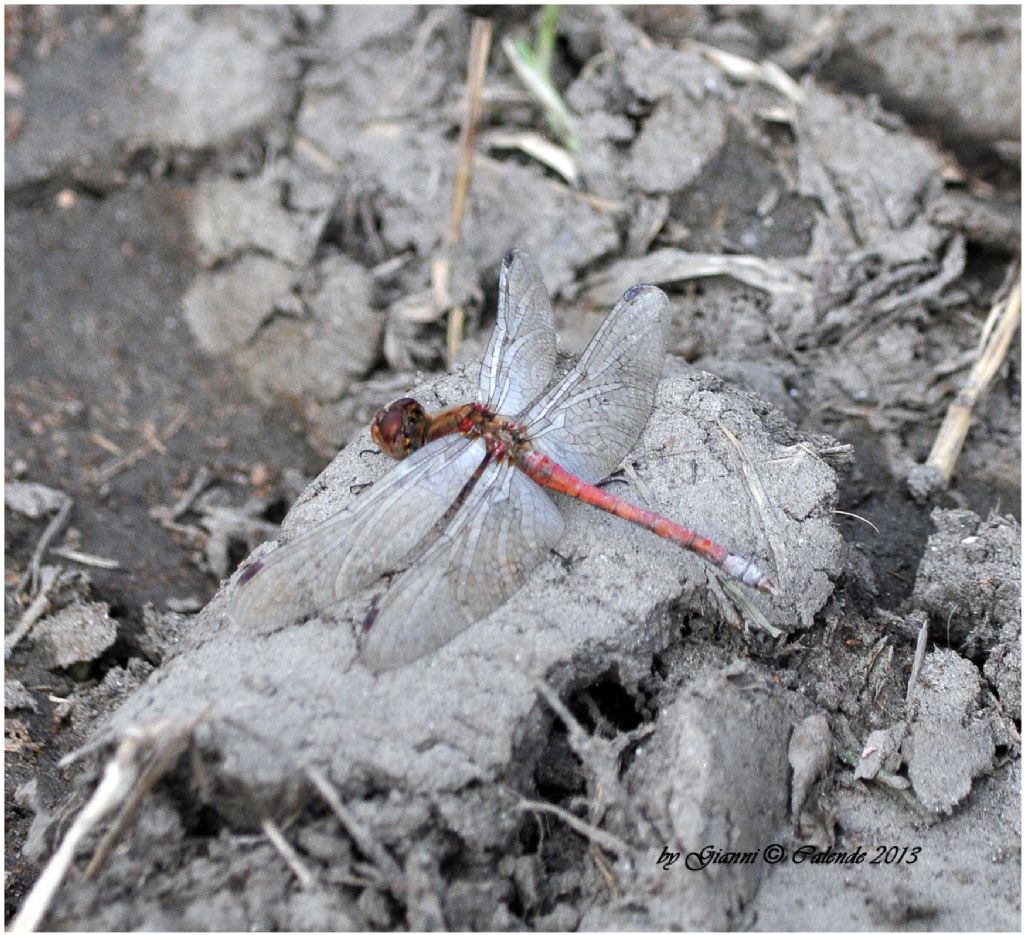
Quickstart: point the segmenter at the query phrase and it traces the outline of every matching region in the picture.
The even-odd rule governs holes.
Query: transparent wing
[[[490,462],[443,534],[412,566],[394,580],[364,641],[362,660],[375,673],[403,665],[440,648],[466,628],[498,607],[521,586],[528,574],[559,540],[564,524],[558,510],[544,492],[510,464]]]
[[[535,449],[590,484],[596,482],[611,472],[636,442],[650,414],[664,359],[670,311],[667,297],[658,287],[640,284],[627,290],[599,329],[574,367],[562,380],[532,406],[523,419]]]
[[[456,435],[442,438],[419,449],[352,502],[348,507],[249,567],[241,576],[238,592],[228,612],[237,623],[281,626],[305,613],[324,608],[376,579],[380,574],[393,568],[445,514],[487,454],[484,442]]]
[[[483,359],[480,378],[480,401],[492,411],[508,417],[517,416],[540,395],[552,378],[556,356],[555,330],[551,302],[538,269],[528,254],[521,250],[512,250],[504,258],[501,269],[496,324]]]

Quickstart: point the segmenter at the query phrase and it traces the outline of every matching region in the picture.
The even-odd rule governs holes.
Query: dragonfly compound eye
[[[423,445],[428,427],[428,419],[422,407],[412,398],[402,398],[378,412],[371,427],[371,436],[382,452],[395,459],[402,459]]]

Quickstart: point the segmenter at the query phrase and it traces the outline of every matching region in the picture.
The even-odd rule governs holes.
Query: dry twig
[[[575,185],[578,180],[578,172],[574,158],[568,151],[533,131],[513,131],[493,130],[482,136],[481,143],[484,147],[494,149],[515,149],[540,162],[557,173],[570,185]]]
[[[191,508],[195,501],[210,483],[212,475],[208,468],[204,465],[200,465],[187,489],[173,506],[169,507],[161,506],[151,508],[149,512],[151,517],[155,519],[161,519],[176,520]]]
[[[718,48],[694,41],[692,45],[697,48],[706,59],[724,72],[729,77],[741,82],[760,82],[770,86],[790,101],[796,104],[802,103],[805,98],[804,90],[778,65],[771,61],[756,62]]]
[[[810,281],[776,263],[754,256],[692,253],[672,248],[665,248],[640,257],[621,260],[591,277],[587,282],[584,300],[588,304],[604,307],[613,303],[631,285],[637,282],[646,282],[659,285],[709,277],[727,276],[767,293],[774,297],[792,295],[798,302],[809,304],[813,303],[813,287]]]
[[[379,841],[370,834],[343,803],[337,792],[323,773],[314,767],[307,767],[305,773],[338,818],[345,830],[362,852],[374,862],[382,875],[385,883],[396,896],[404,891],[404,877],[400,866]]]
[[[847,14],[844,8],[834,7],[829,9],[789,44],[776,54],[778,65],[790,72],[799,73],[803,71],[815,60],[827,60],[841,32]]]
[[[166,725],[160,730],[155,730],[150,738],[150,746],[154,749],[154,753],[134,784],[119,814],[98,845],[85,871],[85,879],[95,879],[114,846],[128,827],[136,818],[145,798],[160,779],[172,769],[187,746],[196,723],[204,714],[183,725]]]
[[[627,794],[618,778],[618,760],[625,745],[637,738],[632,732],[616,741],[607,741],[590,735],[583,727],[557,694],[543,679],[531,676],[530,680],[535,690],[563,723],[566,728],[569,745],[593,777],[592,787],[596,790],[594,798],[599,802],[606,798],[620,807],[637,829],[642,838],[653,840],[658,838],[656,831],[635,806],[632,798]],[[591,806],[595,812],[592,817],[599,822],[604,813],[595,806]]]
[[[918,635],[912,667],[907,687],[906,698],[907,717],[911,714],[910,708],[915,694],[921,667],[924,659],[929,632],[928,620],[925,618]]]
[[[124,798],[135,779],[137,767],[138,741],[133,738],[122,743],[114,757],[107,766],[103,778],[90,799],[78,816],[26,899],[10,930],[15,933],[26,933],[35,931],[45,914],[59,885],[63,880],[79,843],[98,821]]]
[[[137,463],[143,456],[152,451],[165,456],[169,451],[163,443],[173,437],[186,421],[189,409],[182,407],[172,418],[164,430],[157,434],[155,428],[149,424],[142,426],[140,430],[146,441],[126,454],[116,458],[95,472],[93,479],[96,484],[101,485],[107,482],[119,473]]]
[[[613,874],[600,848],[596,844],[591,843],[589,849],[590,855],[602,877],[608,890],[610,898],[614,900],[618,898],[620,893]]]
[[[832,512],[835,515],[844,515],[858,520],[869,526],[878,534],[880,534],[879,528],[872,522],[866,518],[855,513],[837,509],[833,509]]]
[[[50,521],[40,537],[35,548],[29,565],[28,586],[28,593],[34,595],[38,593],[41,582],[41,563],[51,542],[67,523],[73,504],[73,499],[66,494],[62,494],[61,504],[57,513]]]
[[[53,554],[65,559],[87,566],[110,570],[118,570],[121,566],[117,560],[89,554],[66,546],[51,549]]]
[[[473,20],[467,80],[467,106],[458,141],[458,161],[453,183],[453,196],[444,248],[434,257],[432,269],[432,290],[435,309],[438,313],[449,310],[446,342],[448,362],[451,367],[461,341],[465,317],[463,307],[452,307],[450,288],[451,269],[455,251],[459,242],[472,177],[476,138],[482,109],[483,89],[491,41],[492,25],[490,21],[478,18]]]
[[[44,917],[73,860],[78,845],[108,812],[128,800],[122,817],[136,799],[132,794],[140,777],[140,765],[155,747],[159,753],[175,743],[176,738],[189,735],[196,722],[185,725],[162,721],[129,731],[106,766],[101,780],[37,880],[11,927],[10,932],[26,933],[35,931]]]
[[[965,385],[951,403],[924,467],[936,473],[943,488],[949,484],[969,429],[974,407],[991,382],[1006,356],[1021,319],[1021,286],[1019,277],[1007,296],[994,304],[986,321],[977,351],[977,359],[969,374]]]
[[[27,634],[35,623],[50,607],[50,592],[63,570],[62,566],[44,566],[41,571],[39,592],[22,616],[16,628],[9,636],[5,637],[4,653],[5,659],[9,658],[18,644]]]
[[[783,575],[788,579],[789,560],[785,542],[780,538],[777,543],[771,532],[772,526],[768,521],[770,513],[774,513],[774,509],[769,501],[759,476],[750,461],[739,439],[720,420],[716,420],[719,428],[737,452],[742,472],[761,522],[779,577],[778,586],[783,587]]]
[[[310,889],[314,887],[316,882],[312,873],[303,863],[297,852],[287,840],[276,824],[269,818],[263,820],[261,827],[267,837],[288,865],[295,875],[303,889]]]
[[[576,831],[601,848],[620,857],[632,857],[633,849],[625,842],[613,835],[584,821],[572,813],[551,803],[524,799],[515,806],[520,810],[551,814],[560,818]]]

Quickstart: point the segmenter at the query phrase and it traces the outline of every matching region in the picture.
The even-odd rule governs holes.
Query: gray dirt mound
[[[405,861],[437,838],[457,834],[479,863],[488,852],[512,852],[526,820],[511,810],[519,796],[538,794],[532,773],[548,732],[536,684],[545,679],[557,694],[607,675],[631,697],[650,676],[656,659],[680,639],[680,621],[695,613],[775,633],[805,627],[828,597],[842,561],[841,542],[831,522],[835,475],[810,446],[775,442],[745,397],[704,373],[663,382],[655,411],[633,455],[638,487],[623,492],[751,554],[766,555],[777,570],[780,597],[770,598],[722,581],[710,566],[639,529],[583,505],[565,504],[567,532],[558,549],[506,605],[427,659],[375,678],[354,659],[354,617],[343,608],[269,632],[239,627],[224,612],[236,585],[231,581],[197,620],[189,640],[110,720],[108,736],[122,735],[134,726],[202,717],[196,735],[207,775],[195,797],[231,824],[255,829],[266,816],[287,817],[310,801],[309,767],[325,772],[345,800],[354,800],[373,835]],[[651,727],[674,734],[649,748],[679,761],[641,769],[608,825],[621,828],[640,892],[655,886],[657,841],[692,850],[699,838],[739,835],[744,846],[760,847],[787,811],[784,696],[762,675],[754,695],[719,674],[726,701],[711,721],[694,711],[659,717]],[[355,440],[315,482],[284,525],[292,536],[337,510],[388,465],[365,454],[366,437]],[[743,872],[707,892],[693,910],[694,925],[726,925],[753,891],[757,878]],[[466,398],[472,389],[464,377],[450,377],[419,395],[428,405]],[[670,895],[636,923],[667,924],[676,895]],[[141,912],[157,895],[143,886],[126,898],[125,913]],[[638,829],[630,817],[646,811],[650,796],[665,817]],[[686,761],[714,763],[690,781],[681,770]],[[741,766],[756,784],[731,786],[724,780]],[[705,814],[714,826],[693,831],[687,815]],[[235,926],[258,924],[264,917],[246,912],[232,918]],[[706,708],[717,690],[698,686],[691,690]],[[720,813],[734,816],[721,828],[711,816]],[[165,845],[178,853],[183,842],[176,836]]]

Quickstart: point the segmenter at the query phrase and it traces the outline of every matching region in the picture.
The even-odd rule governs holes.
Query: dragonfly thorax
[[[525,453],[529,448],[527,431],[523,426],[505,417],[493,413],[482,404],[476,403],[469,421],[469,430],[463,434],[473,434],[483,439],[491,455],[498,460],[513,459]]]

